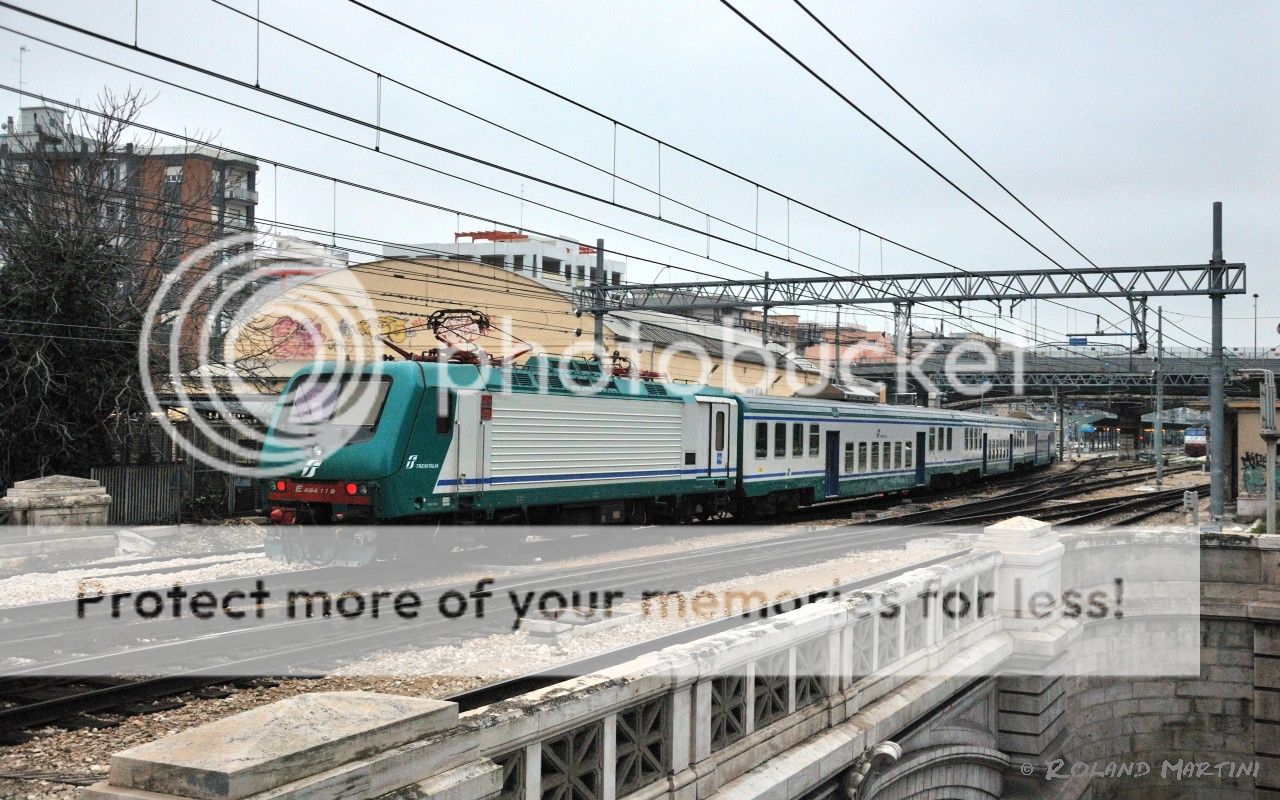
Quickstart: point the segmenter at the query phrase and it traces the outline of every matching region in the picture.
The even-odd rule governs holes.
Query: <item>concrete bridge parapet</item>
[[[1261,538],[1204,545],[1205,576],[1235,574],[1235,584],[1209,580],[1205,590],[1207,613],[1226,627],[1208,627],[1204,650],[1218,650],[1199,681],[1168,682],[1165,695],[1118,697],[1122,692],[1063,675],[1064,650],[1091,626],[1026,618],[1004,596],[1019,579],[1024,593],[1060,586],[1072,551],[1105,559],[1105,541],[1059,535],[1043,524],[1024,520],[993,527],[966,553],[876,584],[863,594],[822,601],[458,716],[369,697],[383,711],[341,733],[364,744],[326,762],[282,751],[248,795],[223,788],[239,784],[196,759],[183,733],[116,756],[107,780],[84,791],[86,800],[567,800],[911,800],[946,798],[1152,796],[1109,794],[1083,780],[1045,781],[1054,761],[1089,752],[1100,758],[1123,755],[1139,744],[1150,754],[1189,743],[1165,722],[1213,695],[1247,689],[1248,706],[1231,729],[1225,705],[1200,709],[1222,717],[1224,726],[1202,742],[1233,735],[1232,752],[1254,756],[1280,777],[1280,757],[1272,736],[1280,727],[1280,604],[1277,600],[1280,549]],[[444,721],[412,737],[372,736],[360,726],[380,724],[387,714]],[[956,600],[997,596],[992,608]],[[186,774],[157,783],[154,776],[175,770]],[[1275,777],[1262,777],[1256,787],[1262,797]],[[271,705],[248,713],[290,713]],[[215,743],[204,757],[218,762]],[[190,779],[199,764],[203,780]]]
[[[963,585],[971,595],[994,584],[1000,556],[988,551],[973,551],[879,584],[866,595],[823,601],[684,645],[675,646],[620,665],[462,715],[455,727],[410,743],[363,748],[357,758],[322,769],[293,753],[280,753],[278,769],[264,769],[274,783],[244,796],[218,787],[235,785],[232,780],[195,781],[171,775],[195,767],[175,765],[174,752],[192,753],[185,733],[116,756],[107,780],[84,791],[85,800],[197,798],[204,800],[291,800],[447,797],[451,800],[604,800],[792,798],[838,779],[870,746],[904,729],[1009,658],[1013,645],[995,616],[973,609],[953,619],[937,611],[947,591]],[[900,613],[890,613],[877,597],[910,598]],[[208,759],[219,762],[216,745],[206,737]],[[356,728],[343,735],[361,739],[368,734]],[[229,726],[264,723],[230,718]],[[138,795],[161,785],[167,793]],[[197,784],[216,787],[195,792],[187,787]],[[205,763],[202,775],[217,773]]]

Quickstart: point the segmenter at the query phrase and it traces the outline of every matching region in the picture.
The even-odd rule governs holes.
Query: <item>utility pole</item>
[[[24,98],[24,80],[23,75],[25,54],[31,51],[24,45],[20,45],[18,52],[18,58],[15,59],[18,65],[18,93],[19,107],[21,108]],[[16,131],[10,131],[11,134]]]
[[[1163,414],[1164,409],[1163,396],[1163,358],[1162,354],[1163,340],[1162,334],[1163,322],[1163,309],[1159,306],[1158,311],[1156,356],[1155,363],[1155,415],[1153,429],[1153,445],[1155,461],[1155,479],[1157,490],[1163,486],[1164,461]]]
[[[769,306],[768,302],[769,292],[769,274],[767,270],[764,274],[764,296],[765,302],[762,307],[762,330],[761,334],[762,340],[762,348],[766,350],[769,342],[768,334],[769,314]]]
[[[1222,203],[1216,200],[1213,204],[1213,245],[1210,266],[1211,328],[1210,382],[1210,425],[1208,451],[1211,464],[1210,479],[1210,514],[1213,522],[1220,522],[1224,515],[1226,442],[1224,398],[1225,367],[1223,349],[1223,335],[1224,265],[1222,242]]]
[[[1057,409],[1058,423],[1058,440],[1057,444],[1058,456],[1059,462],[1063,461],[1065,444],[1064,440],[1065,432],[1065,415],[1059,387],[1053,386],[1053,401]]]
[[[841,308],[837,306],[835,312],[834,371],[835,383],[839,384],[843,384],[843,376],[841,366]]]
[[[604,239],[598,239],[596,249],[596,264],[592,272],[592,280],[597,311],[593,312],[594,320],[593,351],[595,356],[602,362],[604,357],[603,333],[604,329],[604,277],[605,273],[604,256]]]
[[[1257,358],[1258,354],[1257,315],[1259,294],[1255,292],[1252,296],[1253,300],[1253,349],[1252,358]]]

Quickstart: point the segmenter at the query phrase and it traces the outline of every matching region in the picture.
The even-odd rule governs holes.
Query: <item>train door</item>
[[[981,474],[985,476],[987,474],[988,464],[988,434],[984,431],[982,434],[982,447]]]
[[[916,434],[915,450],[916,454],[915,469],[915,481],[917,486],[924,486],[927,480],[926,463],[926,433],[919,430]]]
[[[457,395],[455,419],[455,463],[457,491],[464,492],[483,488],[486,464],[485,453],[488,442],[488,421],[492,414],[492,396],[472,391],[459,391]]]
[[[697,397],[706,435],[705,453],[706,477],[727,478],[732,472],[732,434],[734,422],[731,411],[732,405],[727,399],[717,398]]]
[[[839,495],[839,479],[841,451],[840,444],[840,435],[838,431],[828,431],[826,435],[825,464],[825,497],[833,497]]]
[[[1014,457],[1015,449],[1014,451],[1015,434],[1010,433],[1008,437],[1008,468],[1011,472],[1014,468]]]

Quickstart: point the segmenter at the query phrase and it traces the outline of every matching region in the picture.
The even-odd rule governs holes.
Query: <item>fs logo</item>
[[[413,469],[416,463],[418,458],[418,454],[411,454],[408,458],[405,469]]]
[[[322,461],[318,459],[314,459],[308,461],[301,472],[299,477],[306,478],[314,477],[318,469],[321,465]]]

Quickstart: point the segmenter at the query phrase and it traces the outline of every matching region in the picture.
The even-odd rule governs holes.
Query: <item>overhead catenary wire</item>
[[[882,243],[886,242],[931,259],[932,257],[868,230],[839,216],[807,204],[785,193],[763,185],[759,182],[717,163],[672,144],[668,141],[627,124],[587,104],[570,97],[547,86],[500,65],[471,51],[456,45],[438,36],[411,24],[396,16],[380,10],[360,0],[348,0],[348,2],[396,25],[412,32],[452,51],[496,71],[546,94],[606,121],[615,126],[619,126],[636,134],[642,136],[658,143],[660,148],[665,147],[741,181],[757,186],[757,191],[762,188],[786,200],[789,204],[793,202],[799,206],[862,232],[864,231],[881,239]],[[1035,249],[1060,268],[1069,271],[1068,268],[1053,259],[1028,240],[997,217],[991,211],[986,212],[1007,228],[1019,238]],[[1038,219],[1056,235],[1088,261],[1096,268],[1095,264],[1081,253],[1046,222],[1028,208],[1026,209]],[[766,37],[771,38],[726,1],[722,1]],[[1128,317],[1130,313],[1108,298],[1111,305]],[[1179,327],[1185,334],[1202,342],[1206,341],[1197,335]],[[953,186],[974,203],[978,202],[957,186]],[[887,130],[882,128],[883,132],[893,137]],[[963,269],[951,264],[947,264],[953,268]],[[827,85],[832,91],[836,91],[833,86]],[[939,173],[940,177],[951,182],[947,178]],[[1020,199],[1015,197],[1019,204],[1023,205]],[[814,77],[822,80],[815,72]],[[868,119],[878,126],[869,116]],[[1062,304],[1053,303],[1065,308]],[[905,143],[899,142],[905,148]],[[1112,325],[1118,324],[1107,321]],[[987,171],[978,165],[981,170]],[[995,180],[994,176],[988,176]],[[866,114],[859,109],[860,113]]]
[[[374,149],[355,141],[347,139],[325,131],[321,131],[286,119],[269,114],[256,109],[252,109],[237,103],[213,96],[151,75],[144,75],[151,79],[156,80],[171,86],[231,105],[238,108],[256,113],[278,121],[346,143],[366,149],[372,150]],[[565,215],[593,223],[609,229],[618,231],[627,235],[665,247],[692,256],[703,258],[704,256],[700,253],[663,242],[620,228],[596,221],[558,208],[547,204],[534,202],[534,204]],[[675,266],[669,260],[665,261],[652,259],[634,254],[623,253],[615,249],[611,249],[611,251],[623,256],[665,267],[668,267],[710,278],[717,278],[717,276],[711,275],[686,267]],[[135,74],[143,75],[142,73],[111,61],[86,54],[69,47],[55,43],[40,40],[50,45],[85,57],[103,63],[110,65]],[[441,173],[451,177],[458,177],[458,179],[505,195],[512,196],[510,193],[469,179],[454,176],[450,173]],[[441,171],[404,157],[388,154],[384,152],[383,154],[399,160],[437,172]],[[727,262],[717,259],[707,259],[715,263],[752,274],[756,274],[738,265]],[[280,162],[275,162],[264,159],[275,167],[284,166],[306,174],[319,176],[319,173],[285,165]],[[994,328],[994,330],[1026,338],[1025,330],[1020,333],[1001,328]],[[962,329],[974,333],[978,333],[969,326],[953,321],[953,325]],[[451,208],[450,210],[460,215],[464,213],[468,216],[477,219],[485,218],[470,212],[461,212]],[[137,123],[136,127],[146,130],[151,130],[157,133],[167,133],[170,135],[176,135],[169,132],[160,131]],[[792,260],[788,260],[788,263],[792,263],[805,268],[814,269],[820,272],[822,271],[799,262]],[[83,112],[89,111],[87,109],[70,104],[65,104]],[[221,147],[210,142],[200,142],[211,147]],[[958,270],[968,272],[970,271],[954,265],[950,265]],[[0,25],[0,29],[8,30],[12,31],[13,29]],[[1045,343],[1038,339],[1033,339],[1038,344]],[[361,187],[374,191],[380,191],[375,190],[370,187]],[[541,235],[551,235],[530,230]],[[881,246],[882,251],[884,239],[882,237]],[[343,182],[349,185],[356,185],[349,182]],[[928,304],[921,304],[927,307],[933,307]],[[828,262],[838,267],[840,266],[832,262]],[[855,308],[865,308],[863,307],[854,305]],[[403,196],[394,195],[402,199]],[[30,37],[38,40],[38,37]],[[505,223],[508,227],[511,223]],[[225,148],[221,149],[231,152]],[[1056,303],[1058,306],[1063,304]],[[239,155],[248,155],[242,153]],[[784,308],[786,306],[778,306]],[[523,222],[521,226],[523,229]]]
[[[652,219],[666,223],[687,231],[707,235],[708,241],[712,238],[745,249],[832,277],[838,277],[817,267],[795,261],[790,254],[793,248],[787,243],[787,253],[784,257],[720,236],[711,234],[709,230],[705,231],[662,217],[661,212],[657,215],[610,201],[587,192],[583,192],[561,184],[534,176],[472,156],[399,132],[387,130],[387,132],[418,144],[437,149],[453,155],[539,182],[557,189],[565,191]],[[238,85],[250,90],[262,92],[274,97],[351,122],[369,127],[369,123],[339,112],[285,95],[279,92],[265,89],[201,66],[192,64],[173,57],[143,48],[130,47],[128,43],[94,31],[5,2],[0,2],[0,7],[8,7],[33,17],[97,39],[140,52],[146,55],[225,81]],[[378,152],[380,148],[372,147],[307,126],[234,103],[161,79],[157,79],[166,84],[235,106],[244,110],[263,115],[269,118],[360,147]],[[415,161],[401,157],[393,156],[398,159],[449,177],[488,189],[513,198],[513,194]],[[844,270],[850,269],[831,261],[800,250],[796,251]],[[664,243],[654,242],[686,254],[703,257],[698,253],[684,248],[680,248]],[[928,255],[921,253],[927,257],[961,271],[972,274],[971,271]],[[718,259],[707,259],[751,274],[750,270],[745,269],[737,265],[729,264]],[[587,219],[535,201],[530,201],[535,205],[556,210],[581,219]],[[105,60],[79,52],[61,45],[53,45],[99,61]],[[610,229],[619,230],[615,226],[611,226],[592,220],[586,220]],[[884,242],[889,240],[872,232],[866,231],[881,239],[881,251]],[[840,220],[860,231],[867,230],[852,223]],[[127,67],[107,61],[114,66],[130,71]],[[665,143],[661,140],[655,139],[659,145],[659,152]],[[779,195],[786,197],[789,210],[792,199],[784,195]],[[734,225],[737,229],[746,232],[746,228]],[[637,237],[652,242],[648,237]],[[376,129],[380,132],[384,130],[380,126]],[[900,243],[892,242],[898,246],[903,247]],[[624,230],[622,232],[634,235]],[[155,80],[154,76],[147,76]]]
[[[103,35],[96,32],[90,31],[53,18],[30,11],[7,3],[1,4],[6,7],[10,7],[23,13],[25,13],[36,17],[62,26],[85,34],[105,41],[109,41],[122,46],[128,47],[127,43],[119,41]],[[253,88],[259,91],[265,91],[258,87],[248,87],[247,83],[235,79],[198,66],[199,65],[192,65],[186,62],[181,61],[165,55],[156,53],[153,51],[145,50],[138,48],[136,46],[132,49],[138,50],[152,56],[177,64],[202,72],[205,74],[220,78],[224,80],[228,80],[234,82],[239,83],[246,86],[246,88]],[[287,96],[279,93],[269,92],[269,93],[282,99],[286,99],[290,102],[294,102],[314,109],[322,111],[325,113],[336,114],[336,113],[329,109],[325,109],[322,107],[316,106],[313,104],[308,104],[304,101],[299,101],[294,98],[290,98]],[[492,166],[498,169],[509,169],[499,165],[495,165],[482,159],[477,160],[474,157],[468,156],[465,154],[459,154],[455,152],[457,151],[452,151],[447,148],[443,148],[445,151],[463,158],[467,158],[478,161],[478,163],[482,163],[488,166]],[[821,270],[817,270],[817,268],[807,265],[802,264],[791,259],[788,257],[782,259],[791,263],[795,263],[805,268],[812,269],[817,271],[822,272]],[[741,243],[721,237],[716,236],[715,238],[725,241],[736,246],[743,247],[747,247]],[[598,202],[610,202],[589,193],[581,193],[585,196],[595,200]],[[556,188],[559,188],[571,192],[578,192],[570,187],[565,187],[553,182],[549,184]],[[426,142],[409,137],[412,140],[417,141],[426,145],[430,147],[440,147],[432,143]],[[672,248],[686,253],[694,255],[699,255],[691,251],[685,250],[681,248]],[[475,184],[476,182],[457,176],[450,175],[450,177],[454,177],[458,179],[470,182]],[[756,252],[761,252],[772,257],[779,258],[783,258],[772,254],[768,253],[764,251],[760,251],[756,248]],[[688,226],[680,225],[677,222],[678,227],[686,228],[686,230],[693,231],[692,226]],[[866,229],[862,228],[846,221],[843,221],[847,224],[849,224],[861,231]],[[699,231],[699,233],[705,233],[708,237],[708,242],[711,237],[710,231]],[[639,210],[629,209],[634,213],[646,214],[644,212]],[[323,135],[330,135],[325,132],[311,130],[315,132],[321,133]],[[665,243],[658,243],[662,246],[669,247],[673,247]],[[376,127],[380,134],[382,129],[380,125]],[[361,124],[366,124],[361,121],[347,118],[352,121],[361,122]],[[659,140],[655,140],[659,142],[660,149],[664,144]],[[492,190],[501,192],[501,190],[497,190],[492,187],[486,187]],[[292,124],[297,124],[290,121],[286,120],[280,120]],[[882,240],[882,247],[883,245],[883,241],[888,241],[884,237],[880,237]],[[739,226],[735,226],[742,231],[746,229]],[[541,180],[531,176],[530,177],[531,179],[536,180]],[[791,201],[788,197],[788,208]],[[737,268],[741,269],[735,265],[728,265]],[[630,207],[622,206],[622,208],[626,209]],[[420,165],[426,168],[431,169],[430,167],[425,167],[425,165]],[[510,193],[502,192],[506,194],[510,196]],[[834,264],[834,262],[827,261],[827,263],[831,263]],[[539,204],[537,205],[543,205],[545,208],[545,204]],[[337,114],[337,116],[342,116],[344,115]],[[470,113],[465,111],[464,111],[464,113]],[[890,243],[899,244],[894,242]],[[749,249],[755,249],[753,248],[746,248]],[[331,50],[326,52],[332,52]],[[358,143],[352,143],[358,145]],[[678,150],[680,148],[674,148]],[[704,159],[698,159],[704,161]],[[647,215],[651,217],[653,215]],[[604,227],[610,227],[609,225]],[[872,235],[878,235],[877,233]],[[659,261],[654,263],[660,263]],[[834,266],[840,266],[839,264]],[[185,87],[179,87],[182,88],[187,88]],[[342,138],[340,137],[334,137],[337,138]],[[522,173],[516,173],[519,174],[524,174]],[[957,267],[956,267],[958,269],[962,269]],[[825,261],[827,260],[821,259]],[[758,186],[760,185],[756,184]]]
[[[390,198],[478,220],[488,219],[505,227],[513,227],[510,222],[498,220],[468,211],[463,211],[421,199],[326,174],[273,159],[259,159],[271,165],[324,181],[366,191]],[[686,255],[703,258],[702,254],[545,204],[534,203],[550,210],[631,236]],[[160,136],[167,136],[218,150],[228,154],[252,158],[258,157],[217,144],[135,121],[131,123],[132,127]],[[719,277],[685,266],[677,266],[669,260],[658,260],[610,247],[610,252],[616,255],[666,268],[670,268],[717,280]],[[366,149],[372,149],[356,142],[248,108],[232,102],[209,96],[214,99],[311,131]],[[79,104],[42,95],[43,100],[57,104],[84,114],[103,116],[102,112]],[[754,275],[751,271],[734,264],[717,259],[708,259],[712,262]],[[525,227],[524,230],[536,235],[559,238],[553,234]],[[386,156],[417,165],[413,160],[383,152]],[[467,181],[503,194],[510,194],[472,181]],[[0,90],[15,91],[11,86],[0,84]],[[1012,335],[1021,335],[1001,327],[1000,331]],[[954,323],[960,328],[978,332],[959,323]],[[0,29],[9,29],[1,24]],[[104,60],[89,56],[95,60]]]
[[[757,33],[862,117],[881,133],[887,137],[976,207],[1052,264],[1068,273],[1072,271],[1020,232],[944,173],[937,167],[871,115],[807,63],[728,0],[720,0],[721,3]],[[1041,222],[1078,253],[1096,269],[1097,265],[1087,258],[1046,223],[1042,219]],[[1127,315],[1130,313],[1110,298],[1105,298],[1111,305]],[[960,150],[958,145],[943,133],[944,137]],[[981,170],[995,181],[992,176],[978,165]],[[1201,341],[1205,340],[1193,334],[1189,334]],[[899,92],[901,98],[910,104]],[[935,125],[937,132],[942,133]],[[846,45],[846,49],[852,52]]]
[[[1055,236],[1094,268],[1099,269],[1099,265],[1026,203],[948,134],[892,83],[800,0],[792,1],[847,52],[861,64],[944,139],[1006,194]],[[1175,322],[1170,322],[1174,327],[1193,338],[1206,344],[1207,340],[1181,327]],[[1108,298],[1112,306],[1124,313],[1124,309]],[[1108,321],[1107,329],[1117,327],[1119,323]]]
[[[876,236],[885,242],[959,270],[963,268],[947,263],[862,227],[833,213],[813,206],[792,196],[763,184],[723,165],[675,145],[668,141],[626,123],[588,104],[573,98],[435,35],[396,16],[378,9],[360,0],[347,0],[352,4],[452,51],[601,119],[639,135],[698,162],[755,187],[758,193],[761,188],[791,203],[856,230]],[[1113,302],[1115,307],[1128,317],[1130,313]],[[1201,337],[1184,330],[1189,335],[1202,341]],[[1069,269],[1060,264],[1056,265],[1063,269]],[[1060,303],[1048,301],[1064,308]]]
[[[476,158],[399,132],[387,130],[387,132],[418,144],[442,150],[447,153],[520,176],[562,190],[633,213],[674,226],[688,232],[706,236],[709,241],[713,239],[763,255],[790,264],[814,271],[829,277],[841,277],[833,273],[798,261],[790,257],[793,251],[810,258],[814,258],[833,267],[846,271],[855,271],[848,267],[792,246],[789,240],[785,243],[763,236],[756,235],[771,243],[786,247],[787,254],[783,256],[743,244],[719,235],[712,234],[709,230],[704,230],[665,218],[661,214],[655,215],[642,210],[609,201],[588,192],[584,192],[517,171],[485,160]],[[372,147],[343,137],[286,119],[218,97],[148,74],[144,77],[256,114],[355,146],[370,150],[445,176],[487,189],[514,199],[514,194],[404,157],[390,154],[380,150],[377,146]],[[301,106],[337,117],[345,121],[370,127],[368,122],[274,91],[251,85],[227,75],[147,49],[134,47],[130,48],[149,56],[249,89],[265,93],[269,95]],[[758,277],[762,276],[738,265],[723,261],[688,249],[675,246],[588,218],[536,201],[528,201],[535,205],[638,238],[692,256],[701,258]],[[93,31],[4,2],[0,2],[0,7],[9,7],[34,17],[82,34],[123,47],[129,47],[126,43],[109,36]],[[971,274],[973,272],[955,264],[904,246],[857,225],[846,221],[850,226],[875,236],[881,241],[881,270],[883,274],[883,243],[888,241],[951,268]],[[60,44],[44,41],[47,44],[69,52],[137,74],[143,74],[122,65],[93,56]],[[729,225],[745,233],[749,232],[746,228],[727,221],[719,217],[714,217],[719,221]],[[689,205],[675,201],[684,207],[711,217],[708,213]],[[707,275],[684,267],[675,268],[716,279],[718,276]],[[651,263],[673,266],[668,263],[640,258]],[[326,49],[319,48],[347,62],[351,60],[337,55]],[[788,215],[792,201],[787,197]],[[654,140],[659,142],[659,156],[663,144],[660,140]],[[663,196],[659,190],[658,194],[660,201]],[[386,129],[377,127],[379,133]],[[0,29],[11,30],[4,25]],[[527,199],[521,196],[522,204]],[[476,218],[482,217],[468,214]]]

